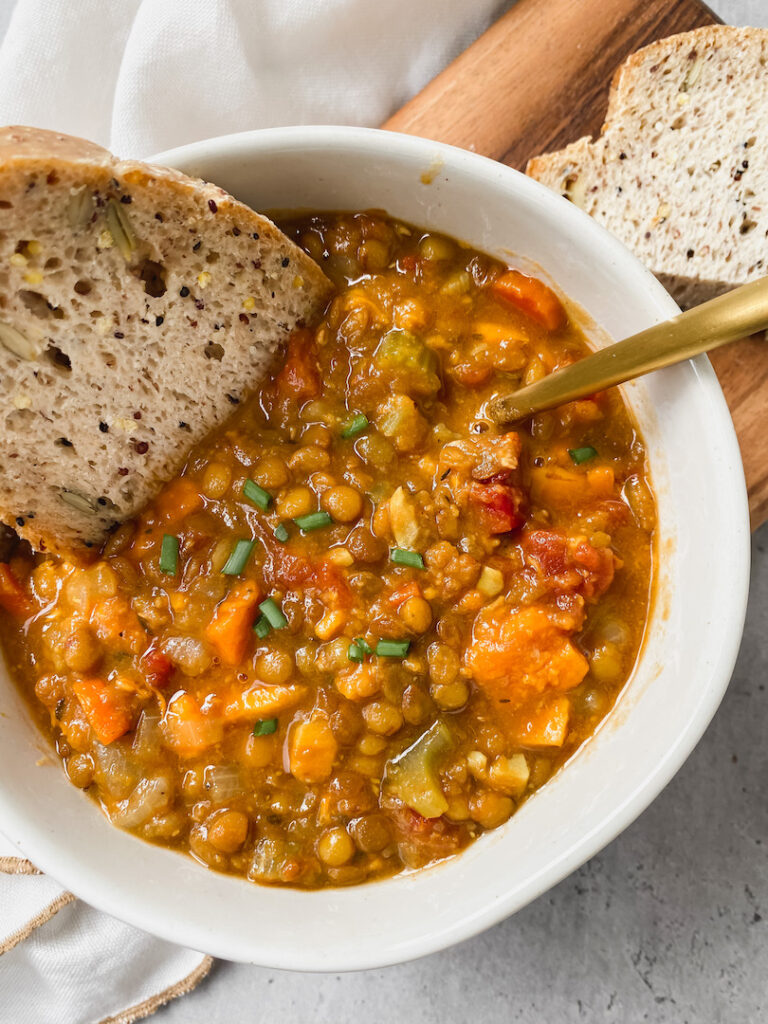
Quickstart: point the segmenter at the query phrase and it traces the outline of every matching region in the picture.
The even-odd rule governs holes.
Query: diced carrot
[[[553,690],[568,690],[578,685],[587,673],[589,666],[586,659],[571,642],[565,632],[551,620],[545,608],[536,605],[513,610],[502,604],[482,610],[475,619],[472,638],[467,650],[466,665],[476,682],[492,696],[518,705],[533,694]]]
[[[293,331],[289,339],[285,364],[275,379],[279,392],[285,396],[291,396],[297,399],[317,397],[321,390],[321,382],[314,345],[314,332],[307,328],[300,328]]]
[[[219,720],[204,715],[198,702],[193,695],[185,691],[178,691],[169,702],[162,720],[162,728],[168,744],[181,757],[193,757],[217,743],[221,737],[221,724]]]
[[[516,718],[515,723],[509,734],[509,738],[516,744],[529,748],[561,747],[567,735],[571,709],[570,698],[563,696],[555,696],[538,704],[533,710],[522,712]]]
[[[331,774],[338,749],[338,745],[325,713],[315,711],[310,718],[293,723],[289,733],[289,765],[291,774],[300,781],[309,784],[321,782],[328,778]]]
[[[229,721],[236,721],[248,719],[255,721],[261,718],[272,717],[287,709],[296,705],[302,698],[306,691],[303,686],[287,685],[271,685],[257,683],[249,688],[234,695],[225,705],[223,715]]]
[[[562,304],[554,292],[540,280],[515,270],[511,270],[494,280],[491,286],[491,291],[495,297],[510,303],[543,326],[547,331],[554,331],[564,326],[566,321],[566,314]]]
[[[133,723],[133,713],[129,695],[96,678],[82,678],[73,682],[72,686],[89,724],[99,742],[106,745],[111,743],[129,730]]]
[[[138,653],[146,644],[146,632],[126,598],[115,596],[98,602],[93,608],[90,619],[90,623],[99,639],[114,650],[133,653]]]
[[[234,667],[242,661],[250,638],[251,630],[256,614],[256,608],[260,599],[260,592],[255,582],[251,580],[241,580],[236,583],[226,598],[217,606],[213,618],[206,629],[206,638],[216,649],[223,662]]]
[[[397,588],[390,593],[387,599],[389,604],[391,604],[395,609],[399,609],[406,601],[414,597],[422,597],[421,589],[418,583],[413,580]]]
[[[12,615],[22,618],[28,617],[33,611],[32,603],[25,593],[14,573],[7,563],[0,563],[0,608]]]
[[[174,480],[163,489],[155,500],[155,507],[167,526],[176,524],[202,507],[203,499],[193,481],[185,477],[181,477]]]

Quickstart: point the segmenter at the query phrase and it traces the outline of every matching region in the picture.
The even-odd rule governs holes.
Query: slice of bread
[[[0,517],[38,550],[71,553],[101,543],[112,525],[136,513],[181,466],[191,446],[226,417],[259,384],[281,339],[320,311],[332,288],[320,269],[270,222],[215,186],[165,168],[120,161],[101,148],[75,138],[27,128],[0,128],[0,367],[4,414],[0,436]]]
[[[635,53],[618,70],[613,81],[605,124],[599,139],[582,138],[560,151],[533,158],[526,173],[575,202],[633,250],[683,306],[693,305],[768,272],[768,30],[714,26],[666,38]]]

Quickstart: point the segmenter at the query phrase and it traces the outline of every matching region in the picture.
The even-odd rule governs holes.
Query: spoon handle
[[[517,421],[534,413],[584,397],[652,371],[681,361],[768,328],[768,277],[762,277],[592,354],[512,394],[492,400],[489,409],[491,417],[498,423]]]

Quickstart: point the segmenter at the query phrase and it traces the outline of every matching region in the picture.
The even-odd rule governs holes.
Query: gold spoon
[[[491,418],[500,423],[517,421],[533,414],[592,394],[644,374],[679,362],[768,328],[768,277],[762,277],[590,355],[512,394],[493,400],[488,408]]]

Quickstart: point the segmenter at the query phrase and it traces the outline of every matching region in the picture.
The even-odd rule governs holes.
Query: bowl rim
[[[486,906],[465,912],[442,927],[385,949],[369,949],[363,942],[355,958],[331,959],[297,942],[295,951],[274,950],[268,942],[212,934],[206,923],[190,917],[179,924],[151,906],[147,898],[131,900],[107,879],[92,876],[35,819],[34,814],[19,812],[0,783],[0,819],[10,839],[41,868],[93,906],[171,942],[202,949],[227,959],[250,961],[277,968],[307,971],[332,971],[377,968],[427,955],[469,938],[494,925],[542,894],[593,856],[637,818],[668,783],[693,750],[718,707],[730,679],[740,645],[748,595],[750,551],[748,506],[740,453],[729,411],[710,361],[702,355],[691,362],[697,383],[706,395],[714,429],[720,441],[721,471],[731,479],[723,504],[733,530],[729,542],[733,559],[730,601],[724,609],[719,631],[723,639],[711,673],[709,700],[698,707],[665,759],[597,828],[578,837],[565,855],[554,859],[523,887],[512,888]],[[660,316],[675,316],[679,308],[658,281],[619,240],[613,237],[585,213],[534,180],[489,158],[427,139],[382,130],[330,125],[316,125],[260,129],[205,139],[149,157],[148,163],[186,166],[219,155],[231,160],[247,160],[270,148],[325,150],[351,145],[373,156],[398,158],[415,156],[469,172],[480,190],[505,175],[519,195],[538,204],[557,204],[559,218],[576,226],[618,262],[631,269],[648,300],[648,307]],[[362,895],[374,882],[355,887]],[[312,892],[302,896],[311,904]]]

